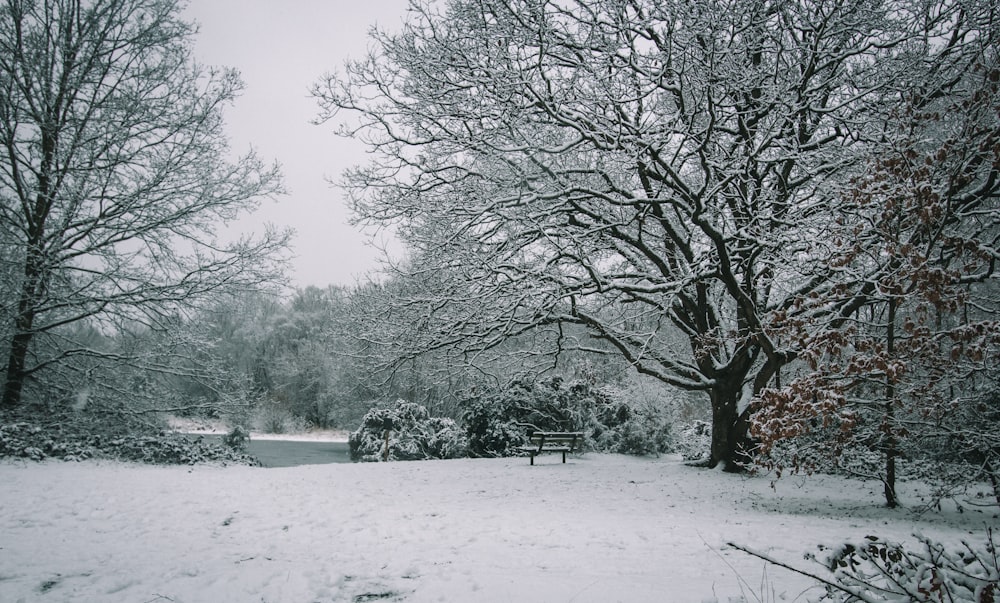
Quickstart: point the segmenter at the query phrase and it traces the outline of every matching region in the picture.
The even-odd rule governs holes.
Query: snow
[[[350,433],[345,430],[312,429],[300,432],[275,434],[258,431],[250,431],[250,440],[265,440],[315,442],[348,442]],[[184,419],[177,417],[168,417],[167,422],[172,431],[193,435],[225,435],[232,429],[230,425],[222,421]]]
[[[773,485],[769,478],[737,476],[690,467],[671,457],[652,459],[588,453],[561,463],[558,455],[539,456],[534,467],[519,458],[368,464],[332,464],[273,469],[239,466],[158,467],[108,462],[0,462],[0,601],[178,602],[489,601],[645,601],[712,602],[805,600],[809,581],[725,546],[731,540],[797,566],[820,569],[801,557],[821,543],[832,545],[872,534],[906,540],[913,531],[954,543],[997,519],[982,513],[890,511],[879,506],[879,485],[826,476],[784,478]]]

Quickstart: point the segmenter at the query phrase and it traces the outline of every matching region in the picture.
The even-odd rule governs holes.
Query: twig
[[[765,554],[731,542],[726,542],[728,546],[774,565],[788,570],[799,575],[805,576],[831,588],[835,589],[852,596],[863,602],[870,603],[879,603],[879,602],[869,598],[864,594],[849,587],[830,580],[780,561]]]

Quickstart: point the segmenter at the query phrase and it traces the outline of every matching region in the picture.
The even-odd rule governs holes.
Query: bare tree
[[[87,320],[104,330],[126,328],[135,320],[145,325],[225,288],[248,287],[275,279],[288,234],[275,232],[233,243],[219,242],[216,229],[281,190],[277,166],[267,166],[251,153],[229,162],[221,111],[242,89],[237,72],[202,68],[191,60],[192,25],[180,20],[180,4],[174,0],[5,0],[0,7],[0,231],[3,237],[4,276],[13,284],[4,299],[6,371],[2,406],[18,406],[27,379],[44,368],[92,351],[71,341],[43,347],[39,338],[54,336],[63,327]]]
[[[441,9],[413,1],[410,21],[398,35],[375,34],[377,52],[316,86],[327,119],[349,111],[345,133],[365,138],[376,160],[345,175],[359,220],[395,224],[426,271],[437,265],[463,277],[463,299],[486,299],[487,312],[470,316],[457,330],[445,297],[426,304],[429,316],[440,315],[443,337],[429,338],[424,345],[490,346],[510,333],[541,325],[575,323],[584,325],[640,371],[677,387],[706,393],[714,416],[710,464],[735,469],[744,457],[750,402],[798,352],[769,327],[807,309],[796,301],[834,288],[841,273],[816,259],[828,255],[841,189],[882,141],[882,126],[900,101],[902,86],[935,76],[936,55],[961,58],[962,42],[974,38],[989,4],[826,1],[452,0]],[[840,316],[846,305],[807,310]]]
[[[403,398],[442,413],[453,413],[461,401],[499,387],[514,379],[521,380],[553,370],[567,370],[571,361],[570,354],[560,355],[559,351],[578,347],[579,326],[558,323],[544,324],[526,317],[511,316],[509,305],[498,288],[486,289],[482,283],[470,282],[463,273],[454,273],[432,260],[418,258],[405,264],[407,269],[394,273],[383,283],[367,285],[352,292],[349,320],[342,332],[354,342],[353,353],[356,360],[368,368],[365,374],[368,386],[378,385],[384,395]],[[482,331],[482,325],[509,319],[507,327],[487,337]]]
[[[954,464],[934,481],[959,472],[965,484],[984,478],[992,482],[1000,501],[999,449],[996,436],[995,380],[1000,361],[997,352],[1000,335],[996,264],[1000,254],[1000,59],[985,36],[970,44],[967,64],[940,66],[949,76],[914,89],[886,132],[887,143],[863,176],[855,180],[841,208],[843,226],[826,261],[847,276],[838,287],[802,303],[809,306],[851,308],[851,314],[813,315],[818,320],[790,321],[779,330],[796,345],[809,370],[764,393],[754,427],[765,447],[824,425],[833,437],[819,440],[833,456],[856,447],[870,448],[883,456],[883,467],[866,476],[883,480],[886,505],[898,505],[895,486],[898,458],[945,459]],[[972,471],[955,471],[962,464],[972,464]]]

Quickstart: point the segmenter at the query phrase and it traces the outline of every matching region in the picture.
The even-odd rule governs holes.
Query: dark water
[[[247,452],[258,459],[266,467],[291,467],[303,465],[337,463],[350,463],[349,450],[347,442],[310,442],[279,440],[256,440],[251,438]],[[206,440],[213,438],[221,440],[221,436],[205,435]]]
[[[347,442],[308,442],[277,440],[251,440],[248,449],[248,453],[256,457],[266,467],[288,467],[313,464],[344,463],[351,462]]]

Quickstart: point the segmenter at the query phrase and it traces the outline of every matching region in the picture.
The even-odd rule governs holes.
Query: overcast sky
[[[225,114],[232,148],[241,154],[253,146],[263,159],[280,161],[289,194],[275,203],[267,203],[253,216],[236,225],[243,232],[260,231],[264,222],[295,229],[292,284],[296,286],[339,284],[349,285],[376,266],[377,251],[366,244],[367,236],[348,224],[349,216],[341,191],[327,183],[326,177],[337,178],[345,168],[364,161],[363,149],[357,143],[334,136],[332,124],[319,126],[308,123],[318,112],[318,106],[307,90],[323,73],[339,70],[347,58],[359,58],[369,49],[368,33],[373,24],[392,30],[402,22],[408,0],[191,0],[185,15],[200,25],[195,48],[197,60],[207,65],[224,65],[240,70],[247,90]]]

